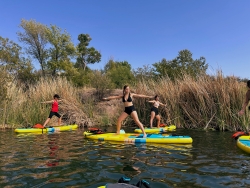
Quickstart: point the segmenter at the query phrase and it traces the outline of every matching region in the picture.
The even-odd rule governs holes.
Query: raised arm
[[[118,95],[120,96],[112,96],[104,98],[102,99],[104,100],[108,100],[119,99],[123,97],[123,95]]]

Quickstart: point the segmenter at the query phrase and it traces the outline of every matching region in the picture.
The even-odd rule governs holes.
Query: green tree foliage
[[[0,67],[0,105],[2,105],[3,101],[5,101],[7,97],[7,92],[8,84],[11,80],[11,78],[10,74],[6,71],[5,67],[1,66]],[[1,106],[0,108],[1,110]]]
[[[30,60],[27,58],[22,57],[22,48],[17,44],[7,38],[4,38],[0,37],[0,66],[4,68],[4,70],[8,72],[10,74],[15,78],[22,82],[29,83],[34,81],[35,80],[35,76],[33,72],[33,67]]]
[[[154,79],[154,71],[152,67],[148,65],[143,65],[143,67],[140,67],[135,70],[133,70],[133,73],[137,81],[138,79],[138,81],[147,80]]]
[[[73,63],[71,63],[70,59],[74,56],[75,52],[75,48],[70,36],[66,31],[62,32],[61,29],[56,26],[52,25],[47,31],[47,38],[50,45],[51,46],[48,51],[48,55],[49,59],[47,63],[48,70],[51,71],[52,76],[55,76],[58,71],[63,71],[67,73],[75,72],[74,71]]]
[[[183,50],[179,51],[178,55],[175,59],[168,61],[165,58],[160,62],[153,64],[156,75],[163,77],[163,76],[167,76],[172,79],[179,78],[183,74],[187,74],[196,77],[201,74],[205,73],[208,67],[208,64],[206,64],[206,59],[203,57],[194,60],[192,57],[192,53],[188,50],[184,49],[186,50]]]
[[[21,48],[20,46],[12,41],[11,42],[8,38],[4,38],[0,37],[0,62],[1,66],[4,66],[7,71],[10,72],[16,72],[16,70],[18,70],[20,62]]]
[[[46,61],[48,57],[48,50],[46,49],[47,43],[48,45],[47,30],[48,30],[47,26],[41,24],[33,20],[28,21],[23,19],[21,22],[20,26],[23,30],[23,32],[19,32],[17,33],[20,41],[27,45],[26,52],[34,58],[37,59],[41,67],[43,75],[46,65]]]
[[[100,71],[96,71],[98,70],[94,71],[93,72],[91,82],[92,87],[96,88],[96,94],[100,100],[104,97],[104,95],[111,92],[111,90],[109,90],[114,88],[114,85],[110,79],[106,74],[104,74]]]
[[[105,72],[112,82],[113,83],[114,83],[116,88],[122,88],[124,84],[127,84],[135,81],[135,78],[133,74],[131,69],[131,65],[126,61],[120,61],[122,62],[117,61],[109,60],[105,66],[104,68],[104,72]]]
[[[85,71],[84,69],[78,69],[78,71],[74,74],[71,75],[70,79],[75,85],[79,87],[86,86],[91,86],[91,80],[93,77],[93,71],[87,67],[86,67]]]
[[[93,64],[101,61],[101,56],[100,52],[99,52],[93,47],[88,48],[89,42],[92,40],[88,34],[80,34],[78,37],[79,43],[77,46],[77,58],[76,67],[79,68],[83,68],[85,71],[87,64]]]

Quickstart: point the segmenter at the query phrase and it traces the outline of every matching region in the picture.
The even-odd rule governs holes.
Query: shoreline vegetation
[[[58,93],[64,101],[60,104],[59,113],[63,115],[62,124],[77,124],[81,127],[115,125],[118,117],[124,109],[121,100],[102,101],[102,98],[112,95],[121,95],[123,86],[128,84],[134,93],[152,96],[158,95],[161,99],[162,103],[167,104],[167,108],[160,107],[159,110],[162,122],[168,125],[173,124],[180,128],[214,130],[226,131],[249,130],[249,110],[246,111],[246,115],[239,117],[238,112],[242,107],[242,103],[245,97],[246,87],[245,79],[232,76],[223,76],[222,71],[217,71],[216,75],[208,75],[207,70],[209,66],[205,57],[193,58],[192,52],[187,49],[180,50],[175,58],[169,59],[163,58],[159,61],[133,69],[131,64],[127,61],[116,61],[111,57],[101,70],[91,70],[89,65],[101,62],[102,55],[100,51],[90,45],[92,38],[88,33],[80,33],[76,36],[72,36],[65,30],[53,24],[46,25],[33,20],[22,19],[17,33],[18,43],[0,36],[0,128],[30,127],[38,123],[42,124],[47,119],[51,106],[40,102],[51,100],[51,96]],[[151,105],[145,99],[134,99],[134,104],[140,120],[145,126],[149,128],[150,112]],[[131,118],[127,118],[122,125],[131,126],[135,125]],[[56,119],[52,118],[49,125],[56,125]],[[33,68],[38,64],[39,68]]]
[[[241,107],[246,90],[245,82],[239,82],[236,77],[223,77],[222,73],[218,72],[216,76],[201,75],[195,79],[185,74],[181,79],[171,80],[168,78],[161,78],[156,81],[152,79],[138,81],[131,87],[134,92],[147,95],[153,95],[157,94],[161,97],[161,101],[168,106],[165,108],[160,106],[159,111],[162,118],[162,122],[168,125],[173,124],[179,128],[198,129],[228,131],[249,130],[249,111],[245,110],[247,114],[241,117],[237,114]],[[7,82],[6,92],[7,96],[6,100],[2,101],[0,119],[0,128],[30,127],[35,124],[45,122],[51,105],[40,104],[41,101],[45,101],[51,98],[54,93],[59,93],[63,101],[59,107],[60,112],[63,116],[63,124],[71,124],[75,123],[81,126],[89,127],[92,126],[115,126],[119,114],[124,110],[120,100],[102,101],[101,98],[108,95],[121,95],[122,89],[110,89],[103,87],[92,88],[90,87],[75,87],[73,83],[62,77],[55,78],[40,78],[36,84],[29,85],[27,90],[27,85],[21,85],[17,82]],[[150,118],[150,104],[148,104],[146,99],[136,99],[134,102],[139,118],[144,125],[148,127]],[[128,118],[122,125],[134,126],[132,119]],[[56,118],[51,118],[51,125],[57,124]],[[98,77],[99,83],[106,79]]]

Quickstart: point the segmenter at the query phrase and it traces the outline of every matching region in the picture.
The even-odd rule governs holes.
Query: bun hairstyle
[[[123,90],[123,95],[125,95],[125,91],[128,86],[129,85],[124,85]]]
[[[250,89],[250,80],[247,81],[247,85]]]

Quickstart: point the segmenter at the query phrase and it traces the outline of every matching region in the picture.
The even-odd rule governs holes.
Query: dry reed
[[[175,81],[172,81],[167,78],[163,78],[156,81],[150,80],[146,82],[142,81],[136,84],[135,88],[137,93],[150,94],[154,93],[160,95],[160,101],[167,104],[167,109],[160,107],[160,112],[163,122],[170,124],[174,124],[178,127],[189,128],[217,129],[222,131],[227,130],[235,131],[238,130],[249,130],[249,116],[247,115],[240,118],[237,114],[241,108],[245,92],[245,84],[238,82],[237,78],[233,77],[224,77],[220,71],[214,76],[203,75],[195,79],[187,75],[183,75],[183,78]],[[135,105],[140,108],[139,111],[141,121],[145,124],[149,124],[149,111],[150,107],[142,100],[136,100]]]
[[[9,85],[8,89],[7,100],[4,101],[4,109],[2,114],[1,112],[2,127],[8,126],[15,127],[19,126],[24,127],[29,127],[37,123],[43,124],[43,122],[47,119],[49,112],[51,108],[51,105],[41,104],[41,102],[46,101],[52,100],[55,93],[59,94],[63,100],[59,106],[59,113],[63,115],[64,124],[71,124],[75,123],[80,124],[84,124],[87,118],[83,110],[83,106],[79,99],[78,91],[70,82],[63,78],[52,79],[53,78],[43,78],[35,85],[31,85],[25,93],[21,86],[19,86],[14,82]],[[49,125],[56,125],[57,119],[53,117]]]

